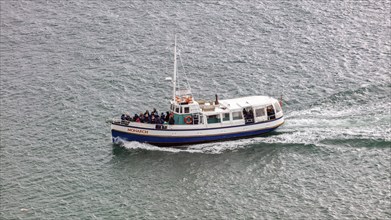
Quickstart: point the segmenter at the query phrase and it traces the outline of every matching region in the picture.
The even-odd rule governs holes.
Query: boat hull
[[[142,127],[128,126],[112,125],[112,138],[114,143],[120,140],[142,142],[160,146],[175,146],[210,142],[249,137],[256,136],[270,132],[276,129],[284,123],[284,119],[282,117],[271,121],[251,124],[249,125],[241,125],[210,128],[188,129],[173,129],[176,127],[171,127],[166,130],[159,130]]]

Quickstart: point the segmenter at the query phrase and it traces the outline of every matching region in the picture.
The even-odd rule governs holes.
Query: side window
[[[224,113],[223,116],[223,121],[230,121],[230,114],[228,113]]]
[[[255,110],[256,116],[256,117],[260,117],[265,116],[265,108],[259,108],[261,109],[257,109]]]
[[[184,109],[184,113],[189,113],[190,112],[189,107],[185,107]]]
[[[179,113],[179,107],[176,107],[175,112],[178,113]]]
[[[222,122],[220,120],[220,115],[209,115],[211,116],[207,116],[207,123],[209,124],[218,123]]]
[[[277,101],[275,104],[274,102],[275,110],[276,108],[276,113],[280,112],[282,110],[281,107]]]
[[[236,120],[243,119],[242,114],[242,112],[240,111],[236,112],[232,112],[233,121],[234,120]]]

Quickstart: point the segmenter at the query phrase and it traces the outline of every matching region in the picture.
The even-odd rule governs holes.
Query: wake
[[[391,119],[390,115],[385,113],[378,108],[378,107],[369,106],[349,107],[344,109],[331,107],[327,108],[316,106],[312,108],[308,109],[290,112],[285,114],[285,124],[270,134],[258,137],[226,141],[192,145],[187,145],[179,147],[159,147],[144,143],[121,141],[124,148],[130,150],[137,150],[158,151],[174,153],[190,153],[213,154],[220,154],[258,145],[267,144],[278,144],[285,145],[296,144],[324,146],[323,142],[328,141],[365,140],[387,142],[391,141],[390,135],[391,131],[390,123]],[[374,113],[377,117],[367,117],[368,112]]]

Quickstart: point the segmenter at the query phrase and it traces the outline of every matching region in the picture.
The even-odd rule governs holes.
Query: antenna
[[[176,77],[177,73],[177,67],[176,50],[176,46],[177,36],[175,33],[175,39],[174,43],[175,41],[174,48],[174,66],[173,81],[172,80],[173,84],[173,100],[175,103],[176,93],[175,95],[176,91],[176,85],[177,75]]]

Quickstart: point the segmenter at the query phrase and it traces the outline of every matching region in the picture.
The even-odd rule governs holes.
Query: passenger
[[[172,116],[170,116],[169,120],[169,124],[172,125],[176,124],[175,123],[174,117]]]
[[[135,122],[140,123],[141,122],[139,116],[135,121]]]
[[[121,121],[124,121],[126,119],[126,115],[124,114],[122,114],[121,117]]]
[[[131,118],[128,112],[127,112],[125,116],[125,120],[127,121],[131,121]]]
[[[169,122],[170,114],[168,111],[166,113],[165,122]]]
[[[162,112],[160,116],[161,121],[162,120],[165,120],[165,116],[163,112]]]
[[[156,117],[155,115],[155,122],[156,124],[160,124],[160,118],[158,114]]]
[[[155,116],[153,115],[152,114],[151,119],[149,123],[155,124]]]
[[[144,115],[142,113],[140,117],[139,116],[139,121],[142,123],[146,122],[145,121]]]
[[[243,110],[243,114],[246,119],[247,113],[247,112],[245,108]]]
[[[268,115],[273,115],[274,113],[273,109],[271,108],[273,107],[268,107],[267,110]]]
[[[144,120],[146,123],[150,123],[151,117],[151,115],[147,109],[146,112],[144,114]]]
[[[152,115],[156,115],[158,113],[155,107],[151,113]]]

